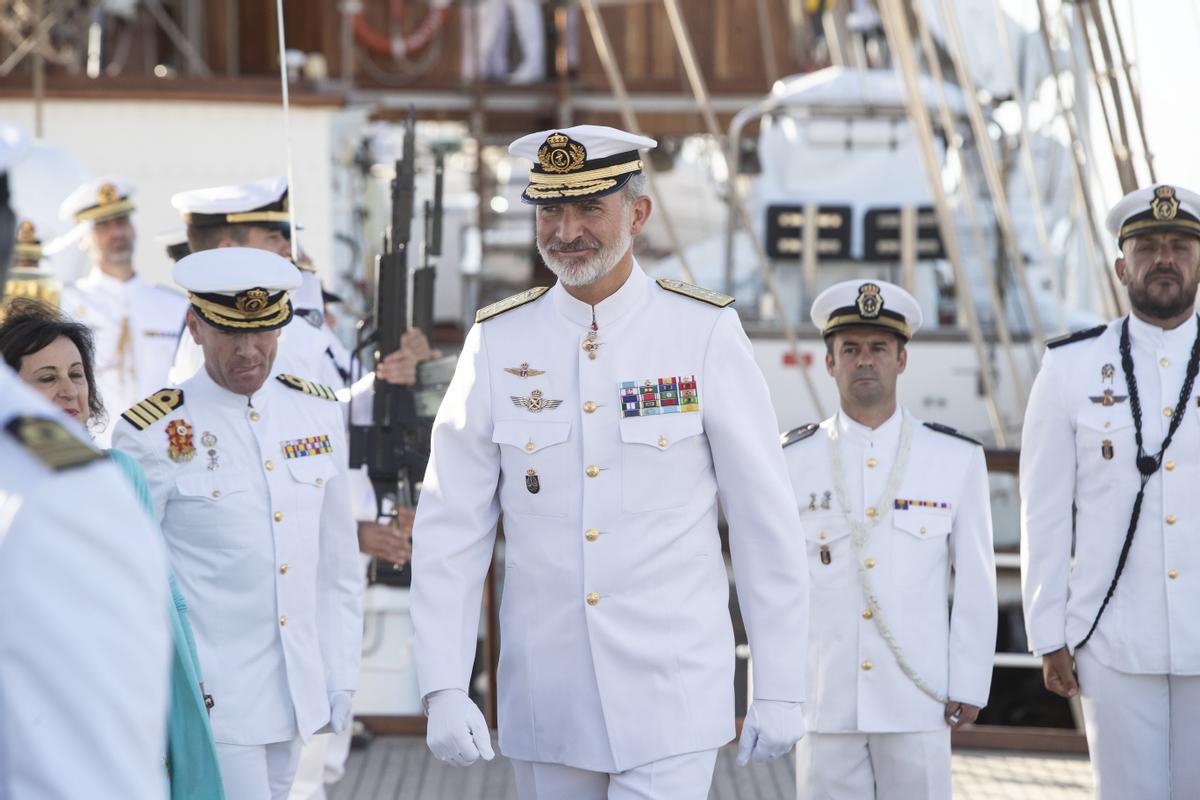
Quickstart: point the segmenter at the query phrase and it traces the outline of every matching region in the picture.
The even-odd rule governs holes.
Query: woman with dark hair
[[[25,298],[13,298],[0,316],[0,350],[6,363],[28,384],[60,409],[90,430],[104,424],[105,412],[102,400],[97,390],[93,368],[94,348],[91,332],[85,325],[70,320],[42,303]]]
[[[0,331],[0,355],[19,377],[66,414],[91,431],[104,423],[104,407],[94,379],[92,335],[87,327],[34,300],[15,298],[4,308]],[[209,719],[198,657],[187,615],[187,607],[171,572],[168,577],[173,598],[171,613],[173,647],[170,712],[165,756],[172,800],[225,800]],[[109,457],[122,469],[147,514],[153,516],[147,481],[138,463],[119,450],[108,450]]]

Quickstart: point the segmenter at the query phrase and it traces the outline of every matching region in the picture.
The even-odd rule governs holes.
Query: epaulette
[[[183,404],[184,400],[184,392],[180,389],[163,388],[123,412],[121,416],[138,430],[144,430],[163,418]]]
[[[52,419],[39,417],[19,416],[9,422],[6,428],[29,452],[50,469],[59,471],[86,465],[105,457],[102,452],[79,438],[60,423]]]
[[[984,447],[982,443],[948,426],[932,422],[923,422],[924,426],[934,431],[954,437],[980,447]]]
[[[288,374],[276,375],[276,379],[288,387],[312,396],[327,400],[337,401],[336,393],[331,387],[313,382]]]
[[[1076,342],[1081,341],[1099,336],[1107,329],[1108,325],[1100,325],[1095,327],[1088,329],[1067,334],[1047,340],[1045,346],[1051,349]]]
[[[818,423],[809,423],[781,434],[780,437],[781,446],[785,448],[791,445],[811,437],[820,427]]]
[[[474,322],[479,323],[538,299],[549,290],[549,287],[534,287],[483,307],[477,310]]]
[[[674,279],[660,278],[656,282],[663,289],[723,308],[733,303],[736,298],[725,294]]]

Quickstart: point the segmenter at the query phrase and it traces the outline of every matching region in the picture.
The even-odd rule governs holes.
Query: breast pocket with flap
[[[700,413],[687,413],[627,418],[619,422],[622,443],[621,454],[621,484],[622,510],[631,513],[665,510],[682,506],[689,502],[699,487],[706,482],[713,483],[711,457]]]
[[[500,446],[501,463],[500,498],[503,512],[550,517],[566,517],[571,492],[565,491],[565,481],[579,481],[580,468],[572,462],[573,448],[569,446],[571,427],[570,420],[495,420],[493,427],[492,441]]]
[[[243,527],[238,525],[238,519],[244,513],[243,494],[249,490],[247,474],[241,469],[220,469],[214,471],[198,472],[182,475],[175,479],[175,496],[169,499],[163,527],[169,536],[179,536],[190,545],[219,548],[236,548],[249,546]]]

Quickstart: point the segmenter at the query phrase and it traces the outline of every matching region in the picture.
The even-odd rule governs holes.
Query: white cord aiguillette
[[[864,523],[851,516],[844,476],[840,439],[842,435],[835,424],[831,431],[829,454],[835,494],[842,513],[851,530],[851,539],[857,555],[857,567],[863,595],[879,633],[887,645],[902,672],[925,694],[937,702],[945,704],[948,700],[927,684],[908,662],[885,619],[865,564],[865,553],[871,532],[892,509],[900,484],[904,477],[911,449],[912,426],[910,416],[903,410],[898,454],[882,495],[876,505],[877,515]]]

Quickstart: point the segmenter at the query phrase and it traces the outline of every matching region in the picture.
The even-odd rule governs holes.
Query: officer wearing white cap
[[[460,765],[493,756],[484,719],[466,693],[475,647],[480,595],[491,558],[498,514],[503,512],[506,545],[499,688],[500,748],[514,763],[519,798],[657,798],[685,800],[707,798],[718,748],[734,737],[733,638],[728,612],[728,581],[717,530],[718,492],[727,520],[740,604],[754,655],[754,701],[745,720],[739,758],[763,761],[782,756],[802,736],[807,595],[798,517],[773,425],[775,411],[730,297],[674,280],[648,278],[632,255],[632,241],[651,215],[638,150],[656,145],[651,139],[605,127],[580,126],[528,135],[511,144],[510,153],[534,161],[524,199],[536,205],[538,250],[559,279],[552,288],[534,288],[480,309],[433,427],[432,450],[415,524],[412,604],[419,685],[429,713],[428,742],[436,757]]]
[[[120,797],[135,800],[162,800],[166,791],[161,758],[167,716],[170,633],[166,611],[169,600],[162,544],[116,466],[82,438],[82,427],[70,422],[0,362],[0,719],[0,798]],[[9,131],[0,126],[0,287],[4,282],[14,240],[15,220],[8,204]]]
[[[290,240],[289,187],[284,177],[276,176],[246,183],[181,192],[172,197],[172,205],[179,211],[186,226],[187,245],[192,253],[223,247],[248,247],[268,251],[289,259],[293,257],[293,244]],[[275,368],[279,371],[309,376],[321,383],[340,387],[343,383],[336,365],[326,353],[331,347],[333,334],[323,326],[320,278],[313,269],[297,262],[301,269],[301,285],[291,298],[297,319],[282,331]],[[183,335],[171,371],[172,382],[180,382],[192,376],[203,362],[203,353],[189,335]]]
[[[346,472],[347,450],[342,414],[330,388],[272,370],[279,331],[294,315],[288,293],[300,285],[299,271],[284,258],[252,248],[223,248],[187,255],[174,268],[174,279],[189,292],[188,328],[205,352],[204,368],[177,388],[159,390],[123,413],[114,442],[142,463],[178,580],[189,605],[207,691],[213,698],[212,725],[228,798],[283,798],[288,795],[302,741],[324,727],[340,731],[351,722],[351,699],[357,684],[361,634],[361,581]]]
[[[1194,384],[1200,359],[1200,336],[1195,307],[1200,271],[1200,195],[1176,185],[1157,185],[1130,193],[1111,210],[1105,223],[1121,248],[1114,271],[1127,290],[1132,313],[1107,324],[1050,342],[1027,406],[1021,450],[1022,578],[1028,645],[1042,659],[1046,688],[1068,698],[1080,694],[1099,798],[1192,797],[1200,780],[1200,637],[1200,500],[1195,490],[1200,474],[1200,388]]]
[[[797,747],[797,785],[800,798],[951,798],[950,729],[973,721],[989,695],[997,620],[997,605],[988,482],[982,446],[952,429],[917,419],[896,402],[896,381],[907,365],[906,344],[922,325],[920,305],[906,290],[881,280],[851,280],[827,288],[814,301],[810,317],[827,342],[826,369],[838,385],[840,408],[831,418],[783,434],[785,454],[807,542],[810,607],[808,663],[809,734]],[[950,609],[951,569],[955,575]]]
[[[125,408],[167,380],[188,304],[178,293],[143,281],[135,272],[133,261],[135,231],[131,220],[134,186],[126,178],[106,176],[84,183],[65,199],[60,207],[60,216],[77,224],[83,246],[92,264],[89,274],[62,290],[62,310],[90,326],[96,339],[96,381],[106,406],[114,409]],[[104,446],[111,438],[112,424],[96,432],[98,442]]]

